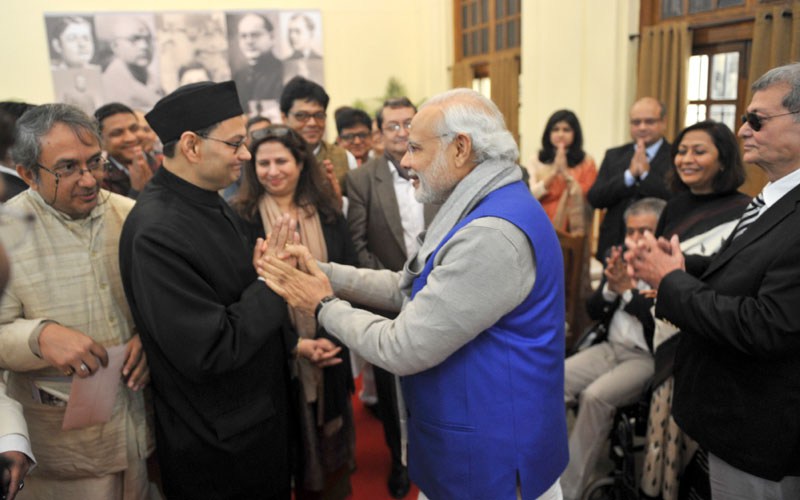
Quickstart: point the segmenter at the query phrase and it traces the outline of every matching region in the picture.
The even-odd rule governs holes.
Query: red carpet
[[[358,397],[358,386],[353,397],[354,422],[356,434],[356,471],[351,477],[351,481],[353,492],[350,500],[392,500],[387,489],[386,482],[390,471],[391,463],[389,452],[384,440],[383,430],[381,422],[368,411]],[[413,484],[405,499],[416,500],[419,491]],[[360,387],[360,378],[356,382]]]

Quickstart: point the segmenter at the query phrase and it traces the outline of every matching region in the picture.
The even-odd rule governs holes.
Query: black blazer
[[[4,172],[0,172],[2,176],[5,188],[0,197],[0,203],[3,203],[28,188],[27,183],[17,176]]]
[[[610,247],[624,243],[625,232],[624,211],[633,202],[646,197],[655,197],[667,200],[672,196],[664,180],[666,172],[672,167],[670,144],[665,139],[650,163],[650,172],[643,181],[634,183],[631,187],[625,186],[624,173],[628,168],[634,153],[634,142],[607,150],[601,165],[595,182],[587,194],[588,202],[595,208],[607,210],[598,234],[598,246],[596,255],[604,256]]]
[[[638,289],[632,289],[632,300],[623,308],[624,311],[633,316],[642,324],[644,337],[647,345],[651,353],[653,352],[653,339],[655,327],[655,322],[651,310],[653,304],[653,300],[645,297],[639,293]],[[587,300],[586,305],[588,313],[591,319],[597,321],[602,321],[608,326],[614,314],[621,304],[621,296],[610,302],[605,300],[602,292],[607,280],[604,276],[599,286]]]
[[[704,448],[735,467],[757,476],[776,481],[787,475],[800,475],[800,312],[800,189],[799,185],[763,213],[738,239],[726,242],[714,257],[687,257],[687,270],[697,273],[697,278],[686,272],[674,271],[663,278],[658,291],[656,315],[669,320],[684,332],[678,346],[675,364],[673,414],[681,428]]]

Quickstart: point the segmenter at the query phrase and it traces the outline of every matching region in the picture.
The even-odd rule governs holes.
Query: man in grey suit
[[[416,107],[406,97],[387,100],[377,115],[377,122],[384,148],[384,155],[372,159],[356,170],[351,170],[346,177],[346,184],[349,200],[348,223],[361,267],[398,271],[402,269],[408,255],[413,255],[419,247],[417,235],[423,231],[438,210],[438,206],[423,205],[414,198],[414,188],[405,169],[400,166],[400,162],[407,149],[410,122],[416,113]],[[394,375],[374,365],[375,378],[379,402],[379,409],[384,428],[385,438],[392,455],[392,468],[387,484],[390,494],[395,498],[403,498],[409,490],[409,482],[406,468],[403,464],[398,404],[398,394]],[[395,314],[386,313],[387,318]]]

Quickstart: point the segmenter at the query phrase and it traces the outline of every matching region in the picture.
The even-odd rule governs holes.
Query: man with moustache
[[[154,166],[149,163],[142,147],[140,132],[141,126],[136,115],[132,109],[121,103],[114,102],[102,106],[95,111],[95,116],[102,139],[103,148],[107,154],[110,165],[103,180],[103,187],[109,191],[135,199],[153,175]]]
[[[139,197],[122,231],[120,261],[125,292],[151,366],[158,454],[164,490],[168,498],[261,499],[290,499],[290,423],[289,360],[295,353],[326,364],[338,351],[330,341],[301,339],[288,327],[286,303],[256,278],[253,249],[248,248],[243,223],[218,193],[239,177],[242,164],[252,158],[246,147],[246,123],[233,80],[222,83],[201,82],[181,87],[159,101],[146,117],[164,145],[164,163]],[[260,245],[256,247],[255,258],[260,256]]]
[[[144,499],[150,497],[145,458],[152,450],[152,440],[147,431],[144,402],[141,389],[150,379],[146,359],[123,293],[118,264],[119,233],[134,201],[100,189],[104,163],[95,122],[78,108],[63,104],[45,104],[27,111],[18,121],[13,156],[18,172],[31,187],[8,202],[3,208],[33,215],[31,224],[23,218],[3,228],[3,237],[20,242],[14,249],[9,284],[0,302],[0,368],[8,370],[8,394],[21,403],[26,417],[32,449],[37,458],[37,468],[28,476],[21,498],[42,498],[110,500]],[[125,356],[112,416],[108,421],[71,430],[62,430],[66,401],[55,394],[69,392],[74,377],[89,378],[109,362],[109,349],[120,346]]]
[[[149,27],[142,18],[126,15],[105,15],[96,17],[99,38],[106,40],[114,56],[103,72],[102,79],[105,101],[117,101],[135,108],[150,109],[163,93],[156,74],[151,67],[153,60],[153,38]]]
[[[654,197],[668,200],[671,195],[664,180],[665,173],[672,168],[670,153],[670,145],[663,136],[666,125],[665,117],[666,109],[662,103],[651,97],[645,97],[636,101],[631,108],[629,117],[630,131],[633,142],[607,150],[595,182],[587,194],[588,201],[596,209],[607,209],[598,233],[597,257],[603,263],[611,247],[622,244],[625,236],[624,212],[629,205],[641,198]]]
[[[400,166],[410,169],[418,201],[443,204],[416,252],[399,272],[317,263],[304,246],[288,245],[277,255],[268,255],[259,261],[260,272],[269,285],[297,309],[316,316],[318,324],[375,365],[402,376],[402,388],[408,411],[408,463],[410,479],[420,487],[421,498],[444,499],[479,498],[561,498],[558,477],[567,464],[567,436],[563,400],[564,366],[564,275],[561,252],[552,224],[521,179],[518,148],[496,105],[475,91],[459,88],[431,98],[410,122],[407,152]],[[346,299],[399,314],[393,320],[351,306]],[[277,257],[296,257],[303,272]]]
[[[273,27],[272,23],[263,14],[249,13],[242,16],[237,25],[237,36],[239,49],[246,61],[246,66],[237,71],[233,77],[237,87],[243,109],[248,116],[257,116],[265,106],[260,101],[277,101],[280,97],[283,86],[283,63],[275,57],[271,50],[274,42]]]
[[[417,110],[407,97],[386,100],[377,116],[384,148],[384,156],[374,159],[347,174],[346,183],[349,201],[347,221],[359,260],[360,267],[401,271],[409,255],[414,255],[419,247],[417,238],[434,217],[439,206],[421,203],[415,199],[415,189],[405,168],[401,167],[401,161],[407,150],[410,124]],[[399,395],[397,388],[396,376],[380,367],[373,366],[380,416],[383,423],[385,439],[391,453],[392,467],[387,483],[390,494],[395,498],[403,498],[409,490],[408,472],[402,458],[401,433]],[[393,318],[397,314],[385,313],[387,317]]]
[[[303,13],[296,13],[290,19],[288,25],[288,41],[293,53],[284,61],[285,72],[287,80],[297,76],[309,79],[322,85],[324,69],[322,56],[313,49],[313,38],[315,27],[314,23],[308,15]]]

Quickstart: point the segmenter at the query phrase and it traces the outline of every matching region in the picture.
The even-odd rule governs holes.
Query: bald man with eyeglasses
[[[630,109],[629,123],[632,142],[607,150],[595,182],[587,194],[587,198],[593,208],[606,210],[598,235],[597,257],[605,266],[605,259],[611,247],[622,244],[625,237],[624,213],[628,206],[641,198],[652,197],[667,200],[672,196],[664,180],[666,172],[672,167],[669,142],[664,138],[666,109],[663,103],[652,97],[643,97],[635,102]]]

